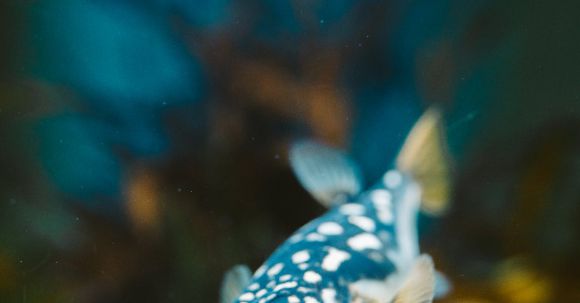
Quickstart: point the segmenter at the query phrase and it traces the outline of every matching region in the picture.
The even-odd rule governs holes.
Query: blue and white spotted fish
[[[445,162],[437,111],[430,110],[420,119],[411,132],[397,159],[395,168],[385,173],[383,177],[376,185],[365,191],[361,191],[363,184],[357,166],[341,152],[310,142],[297,143],[290,152],[290,162],[298,178],[306,189],[319,201],[330,209],[325,214],[302,227],[278,248],[273,254],[252,276],[247,267],[237,266],[226,274],[222,287],[221,303],[385,303],[389,302],[408,303],[432,302],[436,291],[436,274],[431,257],[419,253],[416,219],[420,207],[423,184],[441,186],[446,182],[417,182],[413,176],[419,176],[418,180],[427,180],[429,175],[446,176],[447,172],[441,163]],[[447,192],[445,188],[430,192]],[[427,164],[436,161],[436,165]]]

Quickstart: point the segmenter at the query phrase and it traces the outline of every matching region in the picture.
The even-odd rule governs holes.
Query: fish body
[[[351,287],[358,281],[372,280],[381,281],[407,267],[418,255],[413,216],[417,211],[419,203],[419,188],[412,179],[393,169],[384,176],[395,180],[390,187],[382,183],[343,204],[335,206],[323,215],[307,224],[290,237],[256,272],[251,283],[245,290],[237,302],[243,303],[258,302],[304,302],[309,303],[352,302]],[[413,204],[415,209],[403,207],[402,200]],[[407,215],[405,220],[399,220],[403,215]],[[410,214],[402,214],[407,210]]]
[[[316,199],[329,208],[327,212],[303,226],[281,245],[251,277],[247,269],[240,267],[235,271],[227,274],[221,289],[236,295],[222,297],[222,303],[343,303],[432,302],[435,290],[435,274],[431,257],[419,254],[416,220],[421,204],[421,186],[408,172],[395,168],[385,173],[379,182],[365,191],[361,190],[363,184],[357,165],[339,151],[310,142],[295,144],[290,153],[290,162],[300,182]],[[411,150],[404,147],[402,151],[407,157],[399,157],[400,167],[409,167],[408,163],[421,145],[408,141]],[[240,288],[232,292],[235,287]]]

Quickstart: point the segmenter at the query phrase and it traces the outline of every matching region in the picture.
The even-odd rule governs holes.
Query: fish
[[[436,109],[429,109],[418,120],[405,141],[392,169],[388,170],[376,184],[363,191],[364,183],[360,169],[344,152],[312,141],[303,141],[294,144],[289,153],[289,161],[295,174],[302,185],[315,199],[328,208],[327,212],[300,228],[283,243],[275,251],[253,274],[246,265],[237,265],[225,274],[221,287],[221,303],[411,303],[433,302],[434,297],[444,296],[450,287],[443,274],[436,272],[432,258],[420,252],[416,220],[420,209],[422,191],[433,192],[422,187],[449,183],[447,182],[426,182],[431,166],[435,171],[435,176],[441,176],[441,167],[445,163],[432,163],[434,159],[440,161],[444,143],[440,128],[440,112]]]

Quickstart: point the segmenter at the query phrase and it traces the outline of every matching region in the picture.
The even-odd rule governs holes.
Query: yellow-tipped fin
[[[407,138],[396,160],[397,169],[408,173],[414,177],[421,187],[423,192],[421,210],[425,213],[436,216],[444,214],[448,207],[448,203],[450,194],[450,163],[447,150],[445,135],[442,130],[441,115],[440,111],[432,107],[426,111],[416,123]]]
[[[435,290],[435,274],[433,262],[430,256],[426,255],[421,255],[416,260],[400,290],[393,302],[396,303],[430,303],[433,301]]]

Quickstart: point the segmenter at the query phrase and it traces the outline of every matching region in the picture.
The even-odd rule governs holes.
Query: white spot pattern
[[[265,265],[263,265],[259,267],[256,271],[254,275],[255,277],[259,277],[259,276],[263,275],[263,273],[267,270],[267,266]]]
[[[303,234],[299,233],[297,234],[296,234],[290,237],[289,240],[290,242],[295,243],[300,241],[303,240],[304,237]]]
[[[325,235],[339,235],[343,233],[344,232],[344,228],[342,226],[335,222],[326,222],[321,224],[320,224],[317,229],[318,233]]]
[[[378,189],[376,190],[375,190],[370,193],[371,199],[377,209],[381,209],[390,208],[392,204],[392,196],[390,192],[384,189]]]
[[[394,188],[398,187],[401,183],[402,182],[402,178],[401,174],[397,171],[393,170],[391,170],[386,173],[385,174],[383,178],[383,183],[389,188]]]
[[[321,291],[321,297],[323,302],[326,303],[336,303],[336,290],[330,288],[326,288]]]
[[[390,224],[394,221],[394,217],[391,211],[381,211],[377,213],[377,215],[380,221],[386,224]]]
[[[349,253],[335,248],[330,248],[328,253],[323,260],[322,265],[321,265],[323,269],[327,271],[332,272],[336,271],[342,264],[343,262],[347,260],[351,257]]]
[[[392,203],[391,201],[392,197],[389,191],[382,189],[378,189],[371,192],[371,199],[374,205],[377,212],[377,216],[382,223],[389,224],[393,223],[394,217],[391,209]]]
[[[312,297],[305,297],[304,299],[304,303],[319,303],[319,302],[316,298]]]
[[[354,203],[348,203],[341,206],[340,206],[339,210],[342,214],[349,215],[363,215],[365,212],[365,208],[363,205]]]
[[[259,298],[263,296],[267,293],[267,290],[266,289],[262,289],[260,290],[256,293],[257,298],[258,297]]]
[[[306,282],[315,284],[316,283],[320,282],[322,278],[319,274],[313,271],[308,271],[304,273],[303,278]]]
[[[374,234],[368,233],[363,233],[354,236],[348,239],[347,242],[348,246],[357,251],[362,251],[366,249],[379,249],[383,246],[381,242]]]
[[[311,233],[307,235],[306,238],[307,241],[316,242],[321,242],[326,240],[326,237],[317,233]]]
[[[254,299],[255,297],[253,293],[246,293],[242,294],[239,298],[239,300],[246,301],[250,301]]]
[[[371,219],[367,217],[363,216],[352,216],[348,217],[348,222],[354,225],[367,232],[374,232],[376,227],[376,226],[375,222]]]
[[[290,296],[284,295],[288,303],[338,303],[339,296],[334,286],[347,286],[348,282],[346,277],[339,277],[338,281],[328,283],[322,283],[324,274],[338,271],[345,262],[359,254],[348,252],[357,251],[364,251],[365,257],[380,263],[390,258],[398,269],[404,261],[396,251],[383,250],[383,246],[390,242],[393,235],[385,230],[381,223],[391,224],[396,220],[399,225],[399,211],[397,203],[397,219],[395,217],[393,205],[393,193],[387,189],[394,189],[402,185],[404,176],[395,169],[384,174],[382,181],[387,188],[372,190],[368,195],[369,200],[364,200],[360,203],[356,201],[340,205],[337,211],[345,217],[338,219],[329,215],[323,223],[316,225],[321,220],[316,220],[305,226],[306,233],[300,232],[293,235],[288,241],[293,244],[304,241],[313,242],[324,242],[329,239],[347,243],[348,248],[340,247],[344,250],[329,246],[332,243],[311,244],[328,253],[319,257],[318,252],[312,249],[298,251],[294,249],[289,259],[268,267],[276,261],[263,265],[256,271],[255,276],[268,275],[270,281],[265,285],[254,283],[247,287],[249,292],[242,294],[238,299],[244,303],[254,302],[265,303],[279,295],[279,290],[290,289]],[[288,261],[294,263],[288,268],[299,268],[303,274],[301,280],[307,283],[312,289],[297,286],[301,276],[288,274],[289,269],[282,273]],[[314,292],[319,292],[320,296],[314,296]],[[309,247],[300,245],[300,249]],[[344,235],[339,238],[332,238],[340,235]],[[345,218],[348,223],[343,224]],[[269,293],[271,290],[277,294]]]
[[[291,296],[289,297],[288,298],[288,302],[291,303],[300,303],[300,299],[296,296]]]
[[[282,263],[278,263],[273,266],[267,271],[268,276],[274,276],[280,273],[283,268],[284,268],[284,264]]]
[[[292,261],[294,264],[298,264],[306,262],[310,259],[310,255],[307,250],[303,250],[296,253],[291,257]]]
[[[297,287],[297,282],[291,281],[293,282],[288,282],[277,285],[274,289],[275,292],[284,289],[293,288]]]

